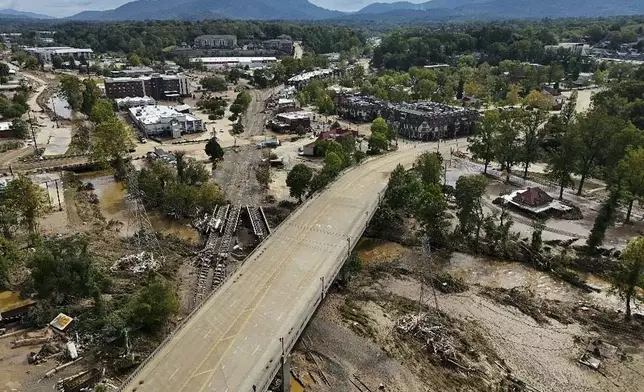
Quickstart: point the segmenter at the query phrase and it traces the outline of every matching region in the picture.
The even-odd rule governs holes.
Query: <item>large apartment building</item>
[[[150,76],[106,78],[104,82],[106,96],[111,99],[131,97],[151,97],[156,100],[175,100],[182,96],[187,96],[191,94],[188,78],[184,74],[170,75],[154,74]]]
[[[427,141],[469,135],[473,130],[480,115],[477,111],[430,101],[418,101],[406,103],[392,103],[369,96],[349,94],[340,94],[336,96],[337,111],[341,117],[355,121],[364,122],[369,122],[379,116],[383,117],[394,129],[399,135],[411,139]]]
[[[194,45],[199,48],[237,48],[237,37],[233,35],[202,35],[195,38]]]

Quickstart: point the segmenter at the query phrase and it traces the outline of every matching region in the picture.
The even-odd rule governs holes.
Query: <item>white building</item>
[[[90,59],[93,54],[93,50],[89,48],[85,49],[68,47],[62,46],[64,47],[28,47],[23,49],[28,53],[37,57],[44,63],[51,63],[52,57],[59,56],[65,60],[69,58],[70,56],[77,60],[84,59]]]
[[[144,96],[146,97],[131,97],[119,98],[115,99],[116,104],[118,109],[129,108],[139,106],[146,106],[155,105],[156,101],[151,97]]]
[[[169,135],[173,138],[178,138],[183,134],[201,132],[204,130],[202,120],[188,113],[181,113],[169,106],[156,106],[145,106],[133,107],[129,109],[130,116],[140,129],[149,136],[162,136]]]
[[[250,68],[261,68],[270,66],[278,61],[276,57],[201,57],[199,58],[193,58],[189,60],[194,63],[200,62],[209,68],[244,67],[248,66]]]

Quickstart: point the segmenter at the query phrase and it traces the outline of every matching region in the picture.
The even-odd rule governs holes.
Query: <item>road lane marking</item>
[[[169,378],[168,380],[171,380],[175,375],[178,371],[179,369],[179,367],[177,367],[177,368],[172,374]]]
[[[260,346],[261,345],[258,345],[251,355],[254,356],[255,353],[259,350]]]
[[[203,338],[206,339],[206,338],[212,331],[212,329],[210,329],[207,334],[205,334]]]
[[[257,292],[251,299],[251,304],[254,298],[261,294],[260,298],[255,303],[254,307],[250,309],[252,313],[258,308],[261,302],[266,296],[270,288],[277,278],[278,273],[281,272],[292,256],[296,253],[299,242],[305,239],[306,235],[310,235],[310,231],[303,230],[300,232],[304,235],[298,237],[298,241],[293,241],[289,242],[290,247],[288,249],[282,256],[282,261],[273,272],[260,291]],[[317,220],[331,209],[334,207],[330,204],[325,204],[318,212],[313,214],[313,217],[308,219]],[[214,373],[223,360],[234,343],[236,337],[228,346],[217,362],[212,372]],[[195,370],[202,366],[210,356],[215,349],[219,342],[213,346],[209,352]],[[246,319],[238,330],[237,335],[243,329],[250,319],[251,313]],[[235,324],[245,312],[241,312],[230,326],[228,330],[230,331]],[[207,386],[208,381],[206,380],[198,392],[202,392]],[[184,390],[189,380],[188,378],[181,387],[180,391]]]

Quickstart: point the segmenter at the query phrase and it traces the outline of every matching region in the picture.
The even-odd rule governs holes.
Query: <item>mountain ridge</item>
[[[7,17],[5,18],[19,19],[17,18],[30,19],[55,19],[57,18],[47,15],[30,12],[14,10],[15,9],[0,9],[0,18]]]

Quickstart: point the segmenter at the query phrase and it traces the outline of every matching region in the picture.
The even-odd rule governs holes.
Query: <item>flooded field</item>
[[[123,183],[119,183],[115,181],[112,175],[105,173],[90,173],[81,176],[81,180],[90,182],[94,185],[96,194],[99,200],[99,209],[107,221],[113,220],[122,222],[121,235],[126,236],[132,235],[140,228],[135,215],[134,205],[126,198],[127,193]],[[188,222],[171,220],[153,212],[148,212],[147,215],[153,228],[165,234],[172,234],[188,240],[195,241],[199,241],[199,235],[195,230],[188,226]]]

